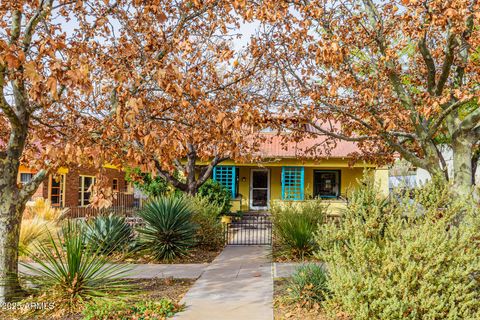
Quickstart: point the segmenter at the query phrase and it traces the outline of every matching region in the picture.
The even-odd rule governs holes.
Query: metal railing
[[[225,224],[224,228],[225,240],[225,244],[230,245],[272,245],[272,223],[269,214],[246,214],[239,218],[235,218],[230,222]]]
[[[140,204],[138,200],[134,196],[134,194],[119,191],[114,194],[111,205],[105,208],[97,208],[89,206],[68,206],[63,208],[64,212],[62,216],[65,218],[85,218],[97,216],[102,215],[107,215],[111,214],[128,217],[136,216],[136,212],[140,209]]]
[[[131,217],[136,216],[137,211],[141,208],[137,207],[113,207],[115,206],[104,208],[96,208],[86,206],[88,207],[69,207],[65,208],[65,211],[63,215],[64,218],[85,218],[103,215],[107,215],[112,214],[120,216]]]

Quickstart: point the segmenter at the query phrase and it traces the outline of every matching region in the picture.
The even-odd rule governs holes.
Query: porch
[[[365,164],[349,167],[347,160],[324,161],[320,163],[281,160],[274,163],[252,164],[233,164],[227,163],[216,167],[212,178],[227,187],[232,193],[232,212],[264,211],[268,210],[272,201],[306,201],[320,198],[324,200],[332,214],[338,213],[346,206],[348,193],[358,186],[358,182],[362,177],[365,170],[374,170],[374,175],[381,192],[388,193],[388,170],[374,168]]]

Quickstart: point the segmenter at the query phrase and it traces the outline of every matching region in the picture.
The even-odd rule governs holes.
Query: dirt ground
[[[311,308],[306,308],[299,305],[290,301],[287,296],[287,279],[278,279],[274,281],[274,320],[326,320],[328,319],[319,306]]]
[[[167,298],[178,304],[194,282],[195,282],[195,279],[168,279],[140,279],[133,281],[134,291],[132,295],[127,297],[125,301],[133,303],[144,300],[159,300],[162,298]],[[23,315],[18,312],[11,310],[4,305],[0,310],[0,319],[19,320],[48,319],[71,320],[78,320],[82,319],[81,313],[70,314],[70,315],[60,317],[53,312],[52,315],[46,314]]]
[[[167,264],[180,264],[203,263],[209,263],[213,261],[219,254],[223,248],[216,250],[208,250],[201,248],[191,248],[189,251],[189,255],[187,256],[177,258],[171,261],[160,261],[155,259],[151,256],[143,254],[133,254],[130,256],[117,258],[116,261],[118,263],[143,263],[150,264],[148,263]]]

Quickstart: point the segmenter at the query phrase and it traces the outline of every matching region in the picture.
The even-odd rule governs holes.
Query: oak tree
[[[92,10],[87,1],[80,2],[44,0],[35,1],[1,0],[0,5],[0,195],[0,302],[9,301],[22,292],[18,282],[18,247],[20,223],[26,203],[39,186],[50,173],[54,174],[59,166],[71,163],[102,163],[102,157],[95,145],[96,138],[89,133],[92,126],[98,122],[99,110],[88,101],[92,86],[90,75],[91,67],[89,54],[95,45],[92,31],[101,26],[101,21],[105,11]],[[24,184],[16,183],[20,165],[24,165],[37,172],[30,181]],[[69,20],[80,21],[86,16],[91,17],[89,26],[65,28]]]
[[[104,81],[96,104],[110,106],[111,115],[105,118],[101,136],[119,151],[111,155],[127,166],[140,167],[142,171],[159,175],[178,189],[193,195],[210,176],[215,166],[228,158],[236,159],[249,156],[255,145],[251,137],[252,125],[262,118],[261,110],[266,106],[264,94],[253,84],[257,79],[258,69],[254,60],[246,60],[242,54],[235,49],[239,19],[232,1],[159,1],[154,5],[138,2],[126,7],[117,7],[110,17],[118,23],[115,29],[116,36],[104,49],[103,53],[97,53],[96,65],[103,70],[100,78]],[[174,172],[182,172],[182,180]]]
[[[265,1],[250,8],[251,19],[257,18],[263,21],[262,35],[257,38],[252,47],[252,54],[263,57],[263,63],[278,71],[283,96],[288,97],[282,110],[294,113],[300,123],[309,123],[314,132],[334,140],[355,141],[369,159],[391,159],[396,152],[417,167],[453,180],[459,195],[468,192],[472,186],[475,165],[478,160],[478,145],[480,137],[480,109],[478,105],[480,74],[480,5],[477,0],[442,1],[436,0],[421,1],[399,0],[387,1],[314,0],[310,1]],[[444,150],[453,150],[453,171],[448,173]],[[304,126],[293,127],[301,131]]]

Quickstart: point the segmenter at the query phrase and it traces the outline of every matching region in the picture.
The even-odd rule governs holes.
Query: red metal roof
[[[349,157],[353,153],[361,152],[355,142],[341,141],[333,141],[327,137],[318,135],[319,136],[303,138],[298,141],[292,141],[287,132],[279,135],[275,133],[260,133],[261,141],[259,145],[259,149],[258,156],[265,158],[324,158],[331,157],[338,158]]]

